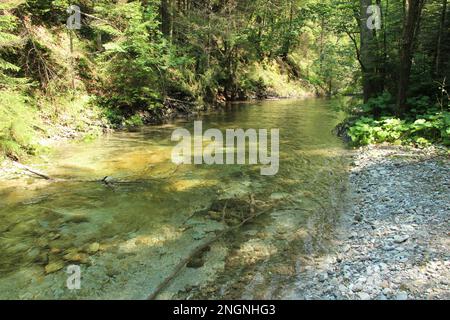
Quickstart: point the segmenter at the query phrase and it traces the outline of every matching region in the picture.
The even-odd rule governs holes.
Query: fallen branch
[[[150,178],[138,180],[113,180],[113,177],[107,176],[101,179],[81,180],[83,179],[74,179],[54,178],[44,173],[32,168],[15,161],[13,163],[16,167],[20,169],[31,173],[43,179],[54,182],[70,182],[93,183],[102,183],[107,186],[112,186],[118,184],[134,184],[145,183],[150,181],[154,182],[155,181],[160,181],[172,178],[174,174],[178,171],[179,167],[178,165],[171,173],[170,172],[167,176],[161,177]]]
[[[204,251],[208,247],[221,238],[231,232],[236,230],[240,228],[249,222],[270,211],[272,209],[268,209],[255,214],[248,218],[244,220],[238,225],[228,228],[217,235],[206,241],[202,244],[194,249],[187,257],[180,261],[170,275],[164,279],[164,281],[148,296],[147,300],[152,300],[156,299],[161,292],[166,289],[171,282],[183,269],[192,259]]]
[[[34,174],[46,180],[54,180],[49,176],[41,172],[24,165],[17,162],[13,162],[15,163],[13,164],[19,168]]]

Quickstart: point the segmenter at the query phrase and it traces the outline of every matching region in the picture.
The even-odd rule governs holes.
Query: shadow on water
[[[68,144],[46,159],[36,162],[36,166],[54,177],[84,179],[100,179],[108,175],[114,179],[141,182],[108,186],[98,183],[64,182],[51,183],[30,178],[0,184],[0,298],[145,298],[189,251],[199,245],[209,235],[224,228],[222,222],[213,220],[207,214],[192,216],[196,212],[205,212],[217,199],[246,198],[253,193],[258,200],[276,202],[273,211],[212,246],[204,264],[196,268],[186,268],[161,297],[201,298],[198,288],[206,288],[207,297],[249,298],[251,291],[266,292],[266,296],[276,296],[276,290],[299,270],[299,261],[326,249],[324,240],[330,235],[338,215],[339,198],[342,194],[341,185],[345,183],[345,152],[341,142],[330,132],[343,116],[331,110],[326,100],[305,100],[301,101],[273,101],[250,104],[234,104],[223,112],[208,114],[202,117],[204,128],[280,129],[280,172],[274,177],[260,176],[259,166],[217,165],[176,166],[169,161],[174,143],[170,140],[173,129],[182,126],[193,132],[193,121],[180,121],[165,125],[148,127],[136,132],[121,132],[84,144]],[[82,289],[74,292],[65,287],[67,275],[64,268],[71,264],[82,265]]]

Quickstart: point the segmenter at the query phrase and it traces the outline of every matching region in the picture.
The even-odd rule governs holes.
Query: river
[[[158,126],[148,126],[133,132],[116,132],[90,142],[64,143],[52,152],[34,160],[30,165],[62,181],[48,181],[25,176],[0,180],[0,299],[145,299],[174,269],[178,262],[212,235],[238,223],[251,210],[268,209],[266,213],[215,242],[176,276],[158,297],[167,299],[228,298],[281,298],[284,289],[307,265],[309,260],[326,252],[335,227],[339,220],[345,194],[347,157],[344,145],[331,131],[344,115],[332,108],[329,100],[312,99],[308,100],[289,100],[231,104],[223,110]],[[174,165],[171,160],[171,151],[175,144],[171,139],[172,130],[181,127],[193,131],[193,120],[203,120],[203,128],[280,129],[280,169],[276,176],[261,176],[259,165]],[[69,276],[66,272],[68,265],[80,265],[81,285],[80,290],[69,290],[65,282]],[[91,182],[87,180],[101,180],[107,175],[112,183]]]

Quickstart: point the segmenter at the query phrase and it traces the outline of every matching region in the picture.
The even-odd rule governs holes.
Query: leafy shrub
[[[143,126],[144,124],[141,116],[137,114],[136,114],[125,120],[125,125],[128,127],[136,127]]]
[[[439,108],[437,104],[433,104],[430,98],[426,96],[413,97],[408,99],[407,103],[409,107],[409,110],[402,119],[392,115],[395,107],[395,102],[392,96],[386,92],[379,96],[371,99],[366,104],[361,104],[347,111],[355,116],[355,118],[347,120],[346,124],[348,129],[347,133],[354,145],[365,145],[385,142],[399,144],[412,144],[420,146],[424,146],[433,143],[441,143],[445,145],[450,145],[450,112],[441,107]]]
[[[412,121],[399,119],[392,117],[387,117],[377,120],[372,117],[362,117],[353,122],[349,128],[348,133],[354,145],[364,145],[387,142],[398,144],[413,144],[421,146],[427,145],[433,142],[441,143],[446,145],[450,145],[450,112],[439,112],[437,113],[418,116]]]
[[[373,98],[370,99],[367,103],[363,104],[361,108],[364,114],[372,114],[376,116],[381,116],[390,114],[393,107],[392,103],[393,99],[390,93],[386,92],[381,95],[377,97]]]

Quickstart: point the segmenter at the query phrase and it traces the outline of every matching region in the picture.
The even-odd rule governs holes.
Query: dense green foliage
[[[450,146],[450,113],[448,109],[444,109],[442,105],[433,103],[429,97],[425,96],[418,98],[412,98],[407,101],[412,110],[401,118],[392,115],[393,103],[392,97],[389,93],[385,93],[377,98],[373,98],[352,111],[359,115],[352,118],[349,122],[348,134],[354,145],[364,145],[387,142],[397,144],[410,144],[418,146],[426,146],[432,143],[439,143]]]
[[[131,2],[117,5],[107,4],[97,9],[98,13],[102,13],[105,18],[117,25],[121,29],[116,29],[101,22],[97,23],[93,28],[96,32],[102,32],[112,39],[104,45],[104,50],[97,58],[100,63],[104,81],[105,103],[110,106],[123,107],[133,107],[130,113],[136,110],[154,106],[155,102],[161,99],[161,75],[167,68],[166,45],[159,30],[159,24],[156,13],[157,9],[155,4],[149,5],[145,8],[138,2]]]
[[[342,2],[310,0],[254,0],[140,0],[80,0],[74,3],[67,0],[4,0],[0,5],[0,152],[16,158],[37,148],[38,140],[56,135],[71,136],[94,135],[109,126],[136,126],[226,101],[254,98],[281,97],[326,96],[363,93],[364,103],[355,109],[360,120],[354,120],[350,132],[355,144],[402,140],[408,142],[425,143],[419,138],[443,143],[447,142],[448,92],[450,37],[447,0],[407,0],[403,2],[361,0]],[[381,7],[381,29],[369,30],[365,27],[367,5],[376,4]],[[66,10],[73,3],[81,8],[81,29],[70,30],[65,26],[69,14]]]
[[[0,63],[0,152],[10,156],[17,154],[23,149],[27,149],[31,152],[31,124],[33,121],[33,114],[27,105],[27,98],[23,92],[26,87],[26,80],[16,75],[20,70],[19,66],[9,61],[8,56],[13,55],[21,47],[21,40],[19,36],[14,33],[18,23],[16,16],[9,14],[0,15],[0,49],[1,47]],[[0,4],[0,10],[13,9],[19,5],[21,1],[12,1]]]
[[[272,96],[295,97],[317,94],[332,94],[342,91],[351,91],[357,80],[358,72],[350,41],[335,26],[337,22],[330,19],[333,8],[330,2],[290,0],[262,1],[228,1],[208,0],[200,1],[148,0],[144,1],[82,0],[73,3],[67,0],[8,0],[2,2],[0,8],[0,53],[1,139],[2,153],[14,157],[31,150],[38,140],[55,135],[55,124],[61,124],[71,132],[83,134],[99,131],[92,126],[105,126],[105,117],[111,124],[121,126],[135,126],[224,101]],[[68,30],[65,23],[70,14],[65,10],[72,4],[79,5],[81,12],[81,29]]]
[[[450,21],[448,17],[448,0],[410,0],[399,2],[385,0],[375,2],[381,7],[381,25],[379,30],[366,31],[363,20],[358,27],[358,22],[346,27],[350,37],[352,32],[361,34],[361,42],[354,41],[362,71],[362,85],[364,93],[364,103],[353,110],[357,118],[350,121],[349,135],[355,145],[385,142],[405,143],[419,145],[425,145],[431,142],[449,144],[449,107],[448,80],[450,76],[450,56],[447,52],[450,48]],[[373,1],[361,0],[359,11],[356,5],[346,5],[350,15],[352,10],[357,18]]]
[[[354,143],[361,145],[388,142],[397,144],[401,144],[405,142],[415,144],[419,146],[425,146],[430,144],[430,142],[440,142],[446,145],[450,145],[450,112],[443,112],[441,113],[435,113],[418,116],[415,121],[409,120],[403,120],[396,118],[382,118],[378,120],[372,118],[363,117],[357,120],[350,128],[348,133]]]

